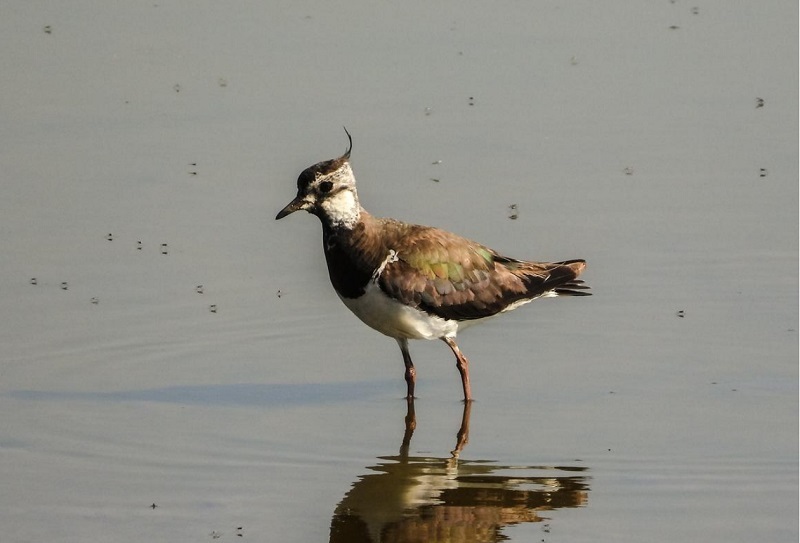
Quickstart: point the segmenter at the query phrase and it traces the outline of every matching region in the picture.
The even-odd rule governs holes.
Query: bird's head
[[[349,141],[349,146],[346,152],[338,158],[321,162],[307,168],[299,175],[297,182],[297,196],[277,214],[276,221],[296,211],[303,210],[318,216],[327,226],[351,228],[358,222],[361,210],[357,195],[355,179],[349,161],[352,145],[352,138],[345,128]]]

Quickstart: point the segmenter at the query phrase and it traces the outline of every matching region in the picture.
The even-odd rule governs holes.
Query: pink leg
[[[468,402],[472,401],[471,389],[469,375],[469,363],[466,357],[461,352],[453,338],[444,337],[442,339],[452,350],[456,357],[456,365],[461,377],[464,396],[464,401]]]
[[[414,395],[416,376],[416,371],[409,352],[407,339],[403,338],[395,338],[401,350],[405,366],[405,371],[404,375],[407,385],[407,399],[414,400]]]

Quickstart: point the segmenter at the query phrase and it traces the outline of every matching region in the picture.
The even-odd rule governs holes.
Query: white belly
[[[362,321],[372,328],[388,336],[395,338],[418,339],[436,339],[444,337],[455,337],[459,327],[459,322],[431,315],[417,309],[405,305],[383,294],[374,282],[369,282],[365,294],[355,299],[340,297],[345,305]]]

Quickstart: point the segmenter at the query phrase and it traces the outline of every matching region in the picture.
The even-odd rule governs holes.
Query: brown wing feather
[[[379,277],[379,285],[389,296],[443,318],[465,320],[492,316],[517,301],[538,297],[547,291],[565,289],[564,294],[573,293],[571,289],[586,288],[576,279],[586,264],[579,260],[554,263],[525,262],[504,257],[480,244],[434,228],[404,224],[397,232],[407,250],[397,252],[397,260],[386,264]],[[390,240],[386,246],[393,247]]]

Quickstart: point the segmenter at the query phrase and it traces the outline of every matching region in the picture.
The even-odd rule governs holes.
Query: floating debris
[[[181,86],[180,84],[176,84],[173,86],[173,90],[177,93],[179,93],[181,90]]]
[[[671,30],[676,30],[680,28],[678,25],[672,25],[668,28]]]
[[[431,115],[433,111],[431,107],[425,107],[424,110],[424,112],[426,116],[430,116]]]
[[[225,78],[221,77],[219,77],[218,80],[218,85],[223,88],[227,87],[228,83],[228,82]]]
[[[635,170],[631,167],[630,166],[623,168],[623,173],[626,175],[630,176],[633,175],[634,171]]]
[[[438,165],[442,163],[442,160],[436,160],[430,164],[434,165]]]
[[[579,63],[578,58],[576,55],[573,55],[570,59],[570,64],[573,65],[573,66],[578,64]]]
[[[692,7],[691,9],[691,13],[694,15],[698,15],[699,13],[699,7]]]
[[[439,183],[440,181],[440,179],[436,178],[430,178],[430,180],[436,183]]]

